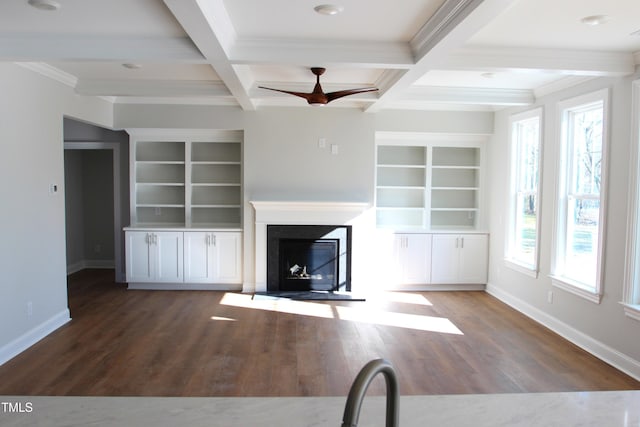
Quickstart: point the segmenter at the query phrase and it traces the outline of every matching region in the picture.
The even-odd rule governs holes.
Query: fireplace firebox
[[[328,291],[351,290],[351,226],[313,225],[267,225],[267,292],[306,291]]]

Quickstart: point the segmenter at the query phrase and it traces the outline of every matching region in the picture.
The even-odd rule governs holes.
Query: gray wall
[[[69,319],[67,306],[66,271],[63,135],[63,117],[68,116],[107,126],[113,122],[113,105],[98,98],[76,96],[71,88],[14,64],[0,63],[0,91],[4,100],[0,105],[0,196],[3,206],[0,210],[0,223],[3,227],[3,237],[0,241],[0,269],[2,276],[0,283],[0,363],[56,328]],[[49,194],[50,184],[56,184],[60,190],[55,194]],[[33,309],[30,316],[28,309],[29,303]]]
[[[625,316],[622,308],[625,259],[628,182],[627,176],[638,171],[629,169],[630,138],[631,78],[618,79],[600,79],[542,98],[536,105],[526,109],[513,109],[497,112],[495,120],[495,133],[489,145],[490,245],[489,291],[616,366],[622,367],[640,378],[640,322]],[[558,179],[557,163],[559,154],[557,102],[603,88],[610,88],[611,122],[609,132],[609,160],[606,208],[607,212],[604,269],[604,293],[601,304],[597,304],[552,286],[550,276],[556,190]],[[543,151],[541,208],[540,271],[536,279],[508,268],[504,262],[506,236],[509,150],[509,115],[537,106],[543,107]],[[548,302],[547,297],[550,290],[553,294],[552,304]]]

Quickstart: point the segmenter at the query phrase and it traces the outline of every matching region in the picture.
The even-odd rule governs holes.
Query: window
[[[625,313],[630,317],[640,320],[640,181],[638,177],[640,170],[640,79],[633,83],[632,119],[632,145],[629,174],[629,178],[631,191],[629,203],[630,207],[627,227],[628,232],[626,268],[623,303],[625,308]]]
[[[605,182],[607,104],[608,92],[604,90],[560,103],[561,136],[560,141],[561,150],[557,202],[556,234],[552,275],[554,284],[591,300],[599,303],[601,294],[601,265],[603,249],[603,239]]]
[[[538,269],[539,213],[538,207],[539,203],[541,114],[541,108],[511,117],[511,183],[509,209],[509,220],[508,239],[506,249],[506,260],[508,265],[535,277]]]

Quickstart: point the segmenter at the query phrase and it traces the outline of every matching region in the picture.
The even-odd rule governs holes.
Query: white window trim
[[[623,299],[622,303],[625,315],[640,322],[640,299],[635,298],[634,293],[640,294],[640,183],[637,176],[640,169],[640,80],[635,80],[632,84],[631,143],[629,169],[629,183],[627,225],[627,236],[625,260],[625,278],[623,288]]]
[[[506,233],[505,252],[504,262],[506,266],[514,270],[534,278],[538,278],[539,268],[539,247],[541,227],[540,226],[540,217],[542,205],[542,179],[543,149],[542,138],[544,127],[544,110],[541,106],[534,109],[511,115],[509,122],[509,138],[510,180],[510,185],[507,204],[508,208],[508,232]],[[529,119],[535,117],[539,117],[539,127],[538,150],[539,154],[538,163],[538,168],[537,205],[536,219],[537,226],[536,231],[536,242],[534,258],[534,265],[524,264],[515,259],[510,256],[510,252],[512,243],[512,236],[514,225],[514,206],[515,201],[513,196],[514,192],[513,172],[515,167],[514,163],[513,128],[513,124],[516,122]]]
[[[559,152],[557,159],[556,171],[558,175],[558,184],[556,188],[555,205],[555,214],[550,277],[552,281],[552,285],[597,304],[601,302],[603,291],[603,277],[604,251],[606,240],[606,229],[609,139],[610,128],[609,124],[610,118],[610,90],[606,88],[594,92],[579,96],[559,102],[557,106],[557,117],[559,122],[557,137]],[[565,169],[567,152],[565,135],[566,131],[564,116],[564,111],[582,105],[599,101],[603,101],[603,129],[600,202],[599,223],[599,244],[597,256],[597,262],[595,286],[595,291],[557,273],[557,259],[565,249],[559,247],[559,243],[564,241],[567,237],[563,237],[566,233],[566,196],[561,201],[559,196],[566,193],[567,178]]]

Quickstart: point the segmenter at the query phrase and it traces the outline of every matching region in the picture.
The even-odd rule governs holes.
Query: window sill
[[[620,303],[623,305],[624,309],[625,315],[633,319],[640,321],[640,304],[634,304]]]
[[[587,300],[596,304],[600,304],[602,295],[591,290],[586,288],[580,284],[569,279],[563,277],[555,276],[551,275],[552,285],[556,287],[583,298]]]
[[[511,269],[531,277],[536,278],[538,277],[538,273],[537,269],[524,265],[506,257],[504,260],[506,266]]]

